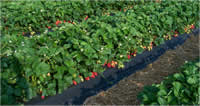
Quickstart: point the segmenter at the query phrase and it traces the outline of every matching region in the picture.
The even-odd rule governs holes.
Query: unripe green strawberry
[[[84,82],[84,78],[81,76],[78,77],[81,79],[81,82]]]
[[[75,78],[78,76],[75,74],[71,75]]]

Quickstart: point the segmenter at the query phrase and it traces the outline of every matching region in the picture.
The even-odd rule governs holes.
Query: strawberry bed
[[[155,2],[139,2],[135,4],[130,8],[123,11],[110,11],[113,9],[108,9],[109,14],[105,15],[91,15],[79,17],[71,15],[74,17],[78,17],[84,21],[66,21],[64,16],[62,19],[56,17],[51,19],[56,22],[40,31],[40,35],[36,35],[38,25],[47,25],[43,23],[36,23],[33,27],[26,26],[24,30],[21,25],[14,27],[16,19],[13,23],[7,23],[4,17],[3,26],[2,28],[7,28],[6,23],[12,27],[11,30],[2,32],[3,36],[1,36],[1,55],[0,53],[1,61],[1,94],[2,94],[1,98],[2,104],[19,104],[27,101],[38,95],[43,99],[47,96],[56,95],[54,94],[61,93],[65,89],[77,84],[95,77],[105,71],[105,68],[124,68],[123,62],[128,62],[133,57],[141,53],[145,50],[152,50],[153,47],[158,46],[166,40],[170,40],[172,37],[176,37],[182,33],[189,33],[197,26],[198,16],[198,2],[193,1],[169,1]],[[28,32],[32,35],[29,37],[23,37],[23,30]],[[58,2],[61,7],[67,2]],[[90,9],[96,11],[100,8],[96,7]],[[12,12],[3,11],[4,14],[9,13],[8,17]],[[19,30],[22,30],[22,34],[18,36]],[[47,2],[52,7],[51,2]],[[61,11],[62,14],[67,14],[68,12],[65,13]],[[48,32],[49,28],[53,31]],[[95,2],[96,4],[101,3],[102,2]],[[76,8],[80,10],[82,8],[78,7]],[[44,2],[36,2],[40,4]],[[15,2],[12,6],[16,6]],[[37,20],[37,18],[29,20]],[[22,17],[27,18],[28,17],[22,16]],[[20,22],[25,20],[19,20]]]

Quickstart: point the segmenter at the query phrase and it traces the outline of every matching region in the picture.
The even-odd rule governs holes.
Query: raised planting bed
[[[5,33],[1,38],[1,70],[1,84],[2,94],[1,98],[2,104],[20,104],[26,102],[39,95],[41,99],[58,94],[64,94],[63,91],[68,88],[71,89],[75,85],[81,86],[82,82],[89,83],[91,78],[100,77],[107,68],[112,70],[125,68],[127,70],[123,63],[131,61],[131,58],[135,57],[132,64],[136,66],[135,69],[143,67],[148,63],[157,58],[146,50],[150,51],[154,48],[156,56],[161,54],[171,45],[182,43],[187,37],[180,34],[192,32],[193,31],[198,21],[198,2],[184,1],[164,1],[158,3],[152,2],[144,3],[136,5],[132,8],[123,11],[118,11],[111,15],[104,15],[87,17],[81,22],[64,22],[60,20],[56,20],[55,27],[50,27],[45,29],[46,31],[37,36],[30,32],[34,36],[26,37],[17,35],[15,32]],[[106,77],[112,75],[108,73],[103,76]],[[48,28],[52,30],[52,32],[47,32]],[[128,71],[123,74],[132,74]],[[145,61],[143,55],[148,57]],[[90,95],[90,93],[83,95],[85,96]],[[106,80],[114,79],[110,77]],[[168,46],[163,44],[165,41]],[[109,82],[100,82],[104,84]],[[159,49],[155,49],[158,47],[162,47]],[[121,74],[121,78],[125,75]],[[141,62],[146,61],[145,64]]]
[[[141,69],[146,67],[149,64],[153,62],[157,59],[169,49],[175,49],[176,47],[177,46],[183,44],[187,38],[191,36],[193,34],[197,36],[199,36],[199,33],[200,29],[197,29],[190,34],[185,34],[172,39],[172,40],[167,41],[163,44],[158,47],[153,48],[153,50],[151,51],[145,51],[141,54],[138,55],[132,59],[131,60],[130,62],[126,62],[125,65],[126,66],[122,69],[115,69],[117,68],[111,69],[107,69],[104,73],[103,71],[103,76],[98,76],[94,79],[78,84],[80,85],[74,86],[66,90],[61,94],[60,94],[46,98],[48,99],[42,100],[40,98],[40,97],[35,98],[32,100],[24,104],[29,105],[64,105],[62,104],[68,105],[72,104],[79,105],[83,104],[84,101],[89,97],[95,95],[100,92],[103,91],[104,91],[111,87],[122,79],[132,74]]]

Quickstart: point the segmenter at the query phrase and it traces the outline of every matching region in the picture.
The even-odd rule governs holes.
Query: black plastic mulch
[[[84,82],[72,87],[65,90],[62,94],[58,94],[54,96],[48,97],[44,100],[41,100],[40,97],[37,97],[33,99],[26,103],[24,104],[27,105],[71,105],[69,104],[79,105],[83,104],[83,103],[86,99],[88,97],[95,95],[101,91],[104,91],[111,87],[122,79],[134,73],[140,69],[142,69],[146,67],[149,64],[153,62],[158,59],[158,57],[165,53],[166,51],[170,49],[174,49],[177,46],[183,44],[188,37],[190,37],[191,34],[182,34],[184,35],[179,35],[179,36],[170,40],[165,41],[165,43],[160,45],[161,46],[154,47],[152,51],[145,51],[141,54],[139,54],[130,61],[131,62],[125,63],[125,68],[123,69],[115,69],[117,68],[111,69],[106,69],[106,70],[103,74],[105,78],[101,77],[103,76],[98,76],[94,79],[87,81]],[[193,34],[197,36],[200,30],[200,29],[197,29],[193,31]]]

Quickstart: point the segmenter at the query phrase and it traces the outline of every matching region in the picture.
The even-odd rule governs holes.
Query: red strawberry
[[[77,82],[73,80],[73,84],[76,85],[77,85]]]
[[[64,20],[64,24],[66,21],[67,20]]]
[[[178,31],[175,31],[175,34],[178,34]]]
[[[127,55],[128,59],[132,58],[131,57],[131,55]]]
[[[56,24],[57,27],[60,23],[61,25],[61,21],[57,20],[55,24]]]
[[[85,80],[90,80],[90,78],[88,77],[86,77]]]
[[[109,62],[107,65],[108,68],[111,68],[111,64]]]
[[[192,24],[190,27],[190,29],[194,29],[196,27]]]
[[[106,61],[103,66],[104,66],[108,63]]]
[[[45,99],[45,96],[41,96],[41,99]]]
[[[131,53],[131,55],[134,55],[134,53]]]
[[[86,16],[85,19],[86,21],[88,18],[88,16]]]
[[[51,29],[51,26],[48,26],[48,29]]]
[[[99,74],[96,72],[94,72],[94,75],[97,76]]]
[[[174,34],[174,37],[177,37],[178,35],[179,34]]]
[[[93,74],[92,73],[91,78],[95,78],[95,75]]]
[[[111,67],[114,68],[115,68],[115,64],[112,64]]]
[[[40,91],[40,94],[42,94],[42,91]]]
[[[68,23],[71,23],[71,21],[68,21]]]
[[[97,76],[97,72],[92,72],[94,76]]]
[[[24,32],[21,34],[25,35],[25,32]]]

